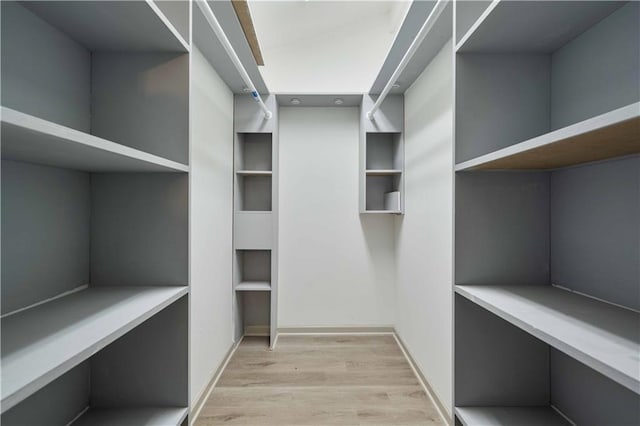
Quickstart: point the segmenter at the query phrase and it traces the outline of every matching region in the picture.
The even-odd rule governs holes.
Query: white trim
[[[200,395],[196,403],[190,411],[189,416],[189,424],[190,426],[194,425],[196,420],[205,404],[218,382],[225,369],[241,343],[244,337],[241,337],[237,342],[232,345],[223,362],[214,373],[206,388]]]
[[[416,377],[427,395],[434,405],[440,416],[447,425],[453,425],[453,421],[447,414],[443,404],[441,402],[435,395],[430,385],[416,364],[396,332],[394,332],[393,336]]]

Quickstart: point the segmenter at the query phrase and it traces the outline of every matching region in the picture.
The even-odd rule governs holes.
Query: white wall
[[[359,110],[355,108],[317,108],[285,107],[280,109],[280,137],[279,272],[279,327],[326,326],[389,326],[394,324],[395,272],[395,259],[393,218],[388,216],[359,214],[358,191]]]
[[[403,218],[397,220],[397,310],[396,331],[439,399],[449,410],[452,405],[452,293],[453,184],[452,45],[450,40],[405,95],[405,167],[406,213]]]
[[[191,404],[196,403],[232,345],[232,283],[232,256],[233,144],[233,95],[216,73],[199,50],[192,46],[191,128],[190,221],[190,277],[191,287],[190,304],[190,388]]]

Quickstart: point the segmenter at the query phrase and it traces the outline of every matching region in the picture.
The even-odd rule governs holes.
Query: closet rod
[[[423,41],[435,24],[437,20],[448,4],[449,0],[438,0],[438,1],[428,16],[426,20],[410,46],[382,91],[372,108],[367,114],[367,118],[370,120],[374,120],[374,115],[378,110],[395,83],[402,73]]]
[[[242,79],[249,90],[253,98],[260,106],[264,113],[264,117],[268,120],[272,117],[272,113],[266,105],[252,82],[250,77],[245,69],[218,21],[211,9],[206,0],[195,0],[225,50],[231,59],[233,64],[239,73]]]

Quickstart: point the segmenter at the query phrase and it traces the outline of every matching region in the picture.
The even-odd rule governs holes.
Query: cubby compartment
[[[236,211],[260,211],[267,212],[272,210],[272,176],[241,175],[237,175],[237,186]]]
[[[271,292],[267,291],[235,291],[236,302],[238,306],[236,312],[240,316],[236,326],[240,328],[241,335],[248,336],[270,336],[272,297]]]
[[[272,267],[270,250],[236,250],[236,267],[237,269],[235,289],[238,291],[269,291],[271,286],[271,271]]]
[[[271,172],[273,167],[273,163],[272,159],[273,155],[272,133],[238,133],[237,138],[237,148],[235,154],[236,170],[238,173],[245,172]]]
[[[402,158],[401,133],[366,133],[366,167],[367,173],[374,173],[378,171],[396,172],[400,173],[402,169]]]
[[[158,171],[186,169],[188,162],[188,120],[189,62],[185,45],[177,41],[171,25],[153,2],[18,2],[2,2],[2,130],[13,132],[14,136],[3,141],[3,158],[94,171],[113,171],[116,166],[123,171],[139,171],[155,167]],[[78,158],[88,159],[91,154],[94,161],[81,162]],[[188,2],[177,2],[182,7],[188,9]]]
[[[92,347],[86,358],[69,360],[65,370],[55,374],[46,384],[7,410],[3,410],[1,420],[3,425],[15,426],[43,424],[56,425],[140,424],[181,425],[185,421],[188,411],[187,383],[188,307],[187,295],[182,295],[141,324],[104,345]],[[10,348],[5,348],[6,338],[3,332],[3,362],[7,351],[25,354],[32,342],[25,339],[16,340],[11,336]],[[41,331],[43,345],[49,345],[43,358],[56,357],[62,350],[69,351],[74,345],[55,348],[45,338],[46,331]],[[59,318],[41,317],[39,322],[33,322],[23,332],[28,333],[37,327],[51,329],[50,321],[59,322]],[[85,327],[91,315],[108,313],[107,309],[98,305],[84,307],[86,319],[80,326]],[[72,314],[60,312],[61,316],[77,316],[80,312],[76,311]],[[130,303],[125,296],[119,304]],[[31,363],[27,368],[38,368],[37,364]],[[99,332],[101,327],[94,327],[93,332]],[[132,305],[131,310],[141,307]],[[25,369],[20,374],[29,374]],[[73,309],[72,304],[65,307]]]
[[[401,213],[401,196],[400,189],[401,175],[395,175],[383,176],[379,175],[367,175],[366,180],[366,210],[370,212],[376,211],[385,212],[390,212]]]
[[[456,170],[481,169],[550,169],[637,153],[640,149],[638,130],[640,126],[640,70],[640,4],[635,2],[530,2],[501,2],[491,4],[457,49],[456,60]]]

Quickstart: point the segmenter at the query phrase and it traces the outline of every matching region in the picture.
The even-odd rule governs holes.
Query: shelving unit
[[[182,425],[188,414],[189,234],[189,46],[190,6],[188,2],[22,2],[2,1],[2,93],[1,106],[2,156],[2,290],[1,325],[2,425],[45,424],[123,424],[139,422]]]
[[[363,100],[361,117],[360,212],[379,214],[383,213],[394,214],[402,214],[404,210],[404,198],[403,193],[404,183],[403,176],[404,160],[403,137],[403,97],[399,95],[391,95],[383,104],[374,121],[369,120],[366,116],[366,111],[375,101],[373,97],[366,95]]]
[[[457,33],[455,66],[455,146],[456,150],[455,209],[454,405],[457,425],[557,424],[632,424],[640,422],[640,365],[636,356],[640,351],[640,272],[637,261],[640,251],[637,233],[640,210],[640,77],[637,65],[640,60],[640,5],[635,2],[456,2]]]
[[[234,298],[233,303],[235,335],[236,340],[245,335],[270,336],[271,346],[275,343],[277,324],[277,250],[278,150],[277,103],[274,95],[267,96],[265,101],[275,116],[268,120],[254,101],[247,95],[236,95],[234,120],[235,136],[234,162],[235,166],[234,258],[233,275]]]

